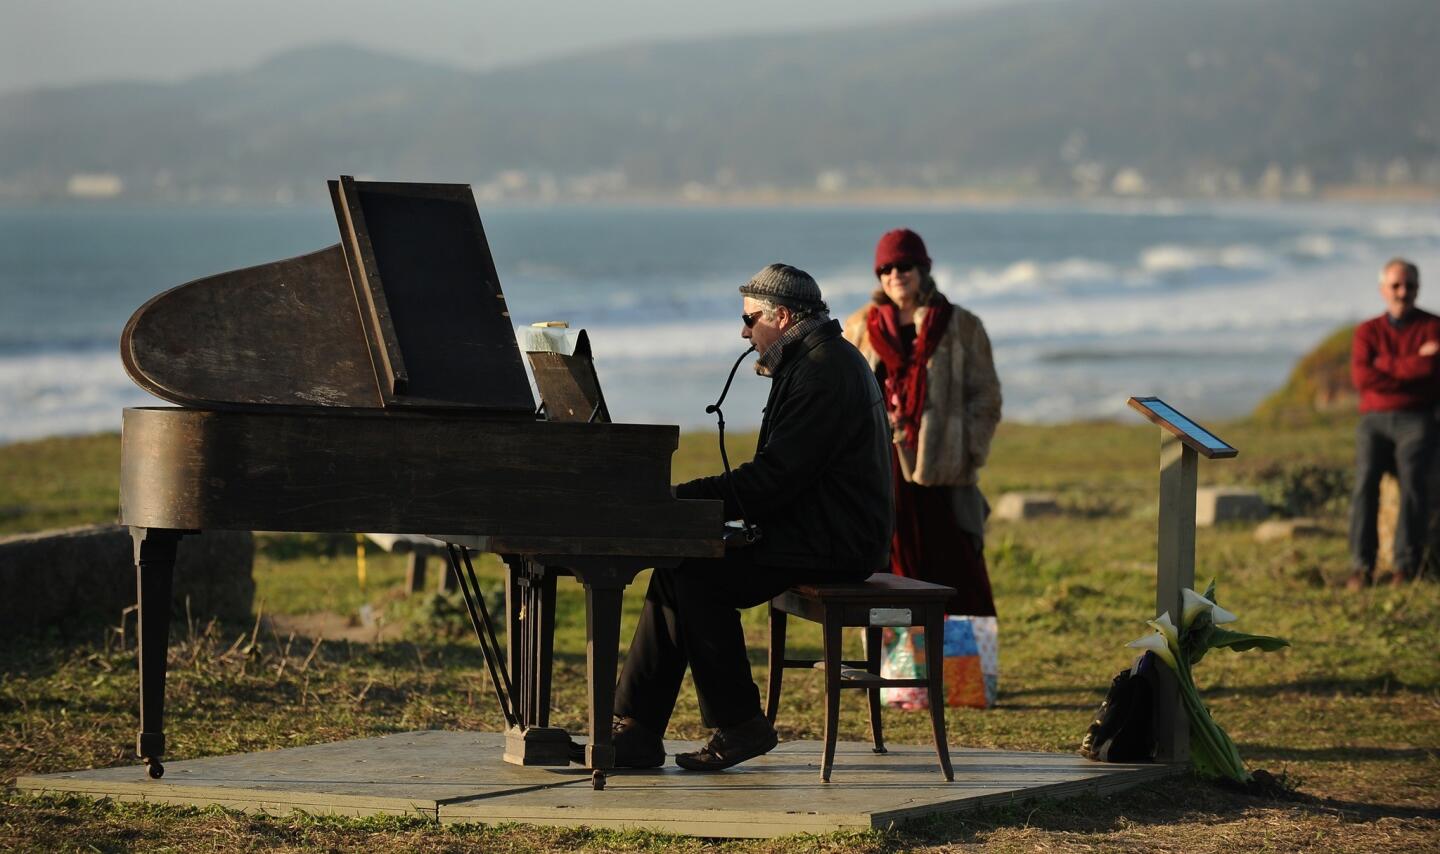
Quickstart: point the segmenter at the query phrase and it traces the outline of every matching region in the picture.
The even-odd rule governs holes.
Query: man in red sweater
[[[1379,289],[1388,311],[1357,326],[1352,345],[1352,379],[1360,394],[1361,419],[1357,429],[1357,477],[1352,500],[1350,527],[1350,547],[1353,572],[1346,586],[1355,591],[1372,583],[1378,545],[1377,522],[1379,482],[1386,471],[1396,474],[1401,499],[1393,543],[1395,573],[1389,581],[1398,586],[1417,576],[1425,544],[1428,521],[1427,479],[1437,435],[1436,407],[1440,395],[1440,318],[1414,306],[1419,288],[1419,269],[1411,262],[1398,258],[1388,261],[1380,272]]]

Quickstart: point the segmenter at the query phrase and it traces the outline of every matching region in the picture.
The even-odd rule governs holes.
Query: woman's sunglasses
[[[906,262],[901,263],[885,265],[876,272],[879,277],[887,276],[892,270],[901,274],[906,274],[917,268],[915,264]]]

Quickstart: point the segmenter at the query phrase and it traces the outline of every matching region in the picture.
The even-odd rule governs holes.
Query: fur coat
[[[1001,415],[1001,386],[994,366],[990,342],[979,317],[954,304],[950,323],[929,362],[927,377],[927,396],[921,420],[917,447],[913,452],[897,445],[901,471],[907,481],[923,486],[974,485],[978,480],[978,472],[988,457],[990,444]],[[880,359],[868,340],[866,318],[873,305],[867,305],[846,319],[843,335],[864,354],[873,371]],[[927,309],[921,306],[914,317],[918,329]]]

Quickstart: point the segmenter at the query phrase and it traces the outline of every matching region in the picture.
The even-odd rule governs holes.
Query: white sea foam
[[[1319,266],[1281,265],[1274,256],[1233,247],[1214,254],[1215,260],[1234,265],[1273,265],[1261,276],[1191,288],[1124,287],[1106,291],[1067,291],[1058,285],[1066,281],[1133,281],[1134,271],[1120,271],[1082,258],[1044,264],[1026,261],[992,272],[971,270],[962,280],[947,282],[939,275],[941,288],[953,300],[965,305],[969,298],[982,295],[1033,296],[1021,299],[985,300],[982,317],[993,340],[1002,345],[1018,346],[1049,339],[1109,341],[1197,336],[1210,340],[1227,335],[1235,346],[1293,332],[1301,338],[1376,313],[1379,307],[1370,283],[1379,255]],[[729,320],[686,320],[670,323],[639,322],[591,327],[597,350],[608,360],[655,359],[674,360],[707,359],[744,346],[739,337],[740,323]],[[1150,260],[1151,268],[1174,269],[1196,262],[1198,252],[1172,253],[1165,261]],[[1438,266],[1436,255],[1416,255],[1423,267]],[[839,317],[846,306],[830,292],[826,292]]]
[[[1171,276],[1205,268],[1217,268],[1235,270],[1262,270],[1274,266],[1275,258],[1255,245],[1238,244],[1217,248],[1204,248],[1175,245],[1160,245],[1147,248],[1140,253],[1138,266],[1141,271],[1158,276]]]
[[[1199,288],[1119,290],[1104,293],[1050,292],[1034,298],[987,302],[981,315],[994,344],[996,361],[1005,389],[1007,419],[1042,421],[1125,416],[1125,400],[1132,394],[1160,394],[1209,418],[1240,416],[1281,383],[1296,359],[1335,327],[1378,313],[1379,305],[1371,284],[1377,258],[1371,255],[1323,265],[1280,265],[1257,277]],[[592,332],[608,383],[654,373],[643,365],[670,365],[667,393],[678,406],[670,415],[642,394],[632,395],[632,410],[690,426],[702,426],[701,405],[720,383],[731,358],[743,345],[736,322],[598,328]],[[727,420],[739,427],[757,424],[759,409],[735,403],[727,405]],[[1011,273],[1011,282],[1049,281],[1042,270]],[[1422,267],[1440,268],[1440,253],[1416,253]],[[764,395],[749,389],[740,400],[759,401]],[[952,285],[944,290],[963,303]],[[1239,263],[1244,256],[1231,252],[1230,261]],[[1058,363],[1049,354],[1066,353]]]
[[[842,272],[818,273],[816,277],[826,299],[834,312],[841,313],[848,306],[857,307],[865,303],[877,286],[877,280],[871,275],[847,271]]]
[[[125,374],[117,352],[92,351],[81,353],[55,353],[0,357],[0,441],[13,441],[50,435],[83,433],[119,429],[121,409],[126,406],[153,404],[156,400],[135,386]]]
[[[1003,297],[1019,297],[1039,293],[1097,284],[1114,286],[1127,284],[1125,272],[1111,264],[1083,257],[1074,257],[1056,261],[1024,259],[999,268],[974,268],[962,270],[952,267],[940,266],[935,272],[935,279],[941,290],[957,301]]]
[[[1379,313],[1373,274],[1390,255],[1405,254],[1427,271],[1440,270],[1440,219],[1427,209],[1253,205],[1205,207],[1221,227],[1198,231],[1193,243],[1174,238],[1136,241],[1129,255],[1045,257],[1042,248],[1012,259],[980,264],[948,260],[933,271],[944,293],[980,314],[993,341],[1009,419],[1051,421],[1082,417],[1129,417],[1123,401],[1132,393],[1158,393],[1202,419],[1241,414],[1282,381],[1295,359],[1336,326]],[[537,262],[506,282],[518,322],[562,316],[589,328],[612,412],[621,420],[667,422],[698,428],[713,424],[703,407],[714,399],[734,358],[744,349],[732,278],[694,279],[669,285],[649,279],[586,280],[563,266]],[[128,380],[112,348],[98,351],[0,354],[0,441],[118,428],[122,407],[156,402]],[[837,256],[836,266],[814,270],[837,318],[865,303],[876,283],[867,270]],[[769,383],[742,366],[725,408],[727,422],[739,430],[757,426]],[[1075,213],[1185,214],[1186,207],[1161,212],[1141,205]],[[1253,239],[1226,221],[1232,213],[1236,222],[1263,222],[1258,232],[1290,236]]]
[[[1411,214],[1382,216],[1375,219],[1370,223],[1369,233],[1385,238],[1413,239],[1418,238],[1440,239],[1440,216]]]
[[[1329,234],[1319,233],[1303,235],[1296,238],[1291,247],[1292,254],[1298,257],[1320,260],[1329,259],[1335,257],[1341,253],[1341,249],[1335,238]]]

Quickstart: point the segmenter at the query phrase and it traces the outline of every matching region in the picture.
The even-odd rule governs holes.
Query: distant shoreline
[[[891,188],[830,192],[815,190],[757,189],[709,192],[690,198],[683,193],[637,194],[611,200],[557,200],[557,204],[645,204],[724,208],[731,207],[817,207],[880,208],[908,205],[939,208],[958,206],[979,207],[1024,204],[1053,205],[1092,204],[1103,207],[1123,205],[1218,203],[1280,203],[1302,205],[1309,203],[1412,203],[1440,201],[1440,186],[1377,187],[1358,185],[1338,185],[1311,196],[1273,195],[1192,196],[1180,195],[1078,195],[971,188],[942,189]]]
[[[852,209],[996,207],[1020,205],[1092,205],[1097,207],[1154,206],[1181,204],[1280,204],[1302,206],[1309,204],[1410,204],[1440,202],[1440,186],[1409,185],[1405,186],[1335,185],[1308,196],[1251,194],[1218,196],[1182,195],[1087,195],[976,188],[881,188],[840,191],[768,188],[721,190],[712,189],[641,192],[589,197],[559,196],[551,198],[528,196],[505,198],[476,198],[482,208],[580,207],[729,209],[838,208]],[[200,198],[183,200],[121,195],[101,198],[59,197],[24,198],[0,196],[0,210],[16,210],[133,207],[143,209],[292,209],[328,205],[328,199],[316,194],[314,199],[298,198],[281,203],[260,198]]]

